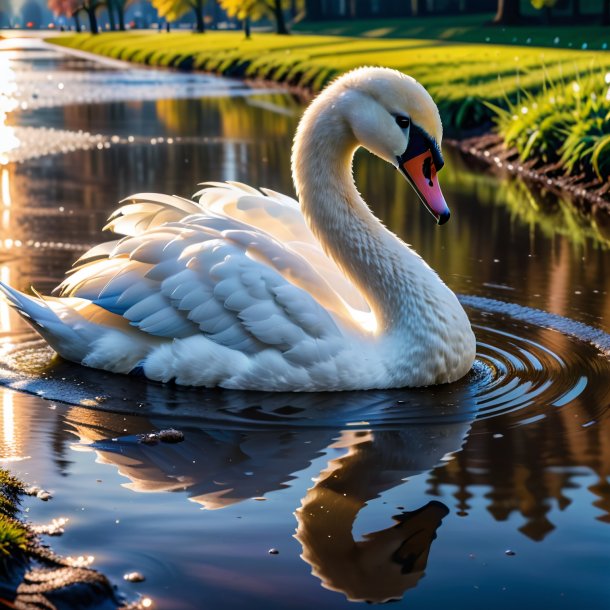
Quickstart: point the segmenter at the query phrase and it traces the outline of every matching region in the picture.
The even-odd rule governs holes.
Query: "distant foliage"
[[[48,0],[48,8],[52,11],[54,15],[61,16],[72,17],[75,11],[79,8],[80,4],[79,0]]]
[[[195,14],[197,27],[197,32],[203,33],[205,29],[203,15],[203,10],[206,0],[151,0],[153,6],[157,11],[160,17],[164,18],[169,22],[175,21],[187,13],[192,10]]]
[[[546,8],[550,8],[554,7],[557,3],[557,0],[531,0],[531,3],[534,8],[540,10]]]
[[[249,18],[253,21],[255,21],[263,17],[268,9],[266,2],[263,0],[219,0],[219,4],[227,13],[229,17],[235,17],[242,20]]]
[[[568,174],[583,174],[587,177],[597,177],[600,181],[608,182],[610,173],[610,73],[597,72],[571,80],[561,79],[551,81],[539,95],[523,94],[519,102],[509,104],[507,109],[495,107],[499,131],[508,146],[516,146],[523,161],[537,158],[548,164],[559,162]]]
[[[294,3],[289,0],[219,0],[219,4],[227,13],[231,17],[235,17],[244,21],[245,25],[246,35],[249,36],[249,23],[259,20],[264,17],[267,16],[275,20],[277,33],[283,34],[287,34],[288,30],[284,18],[284,11],[290,8]]]

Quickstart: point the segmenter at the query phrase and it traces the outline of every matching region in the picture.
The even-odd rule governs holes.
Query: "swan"
[[[365,67],[348,72],[331,83],[307,108],[297,129],[292,152],[292,174],[299,202],[268,189],[256,189],[236,182],[206,183],[193,200],[161,194],[141,193],[124,200],[105,226],[121,238],[95,246],[82,256],[56,290],[58,296],[26,295],[3,283],[0,287],[6,298],[63,359],[116,373],[140,373],[152,380],[197,386],[269,391],[359,390],[425,386],[456,381],[469,371],[475,358],[475,338],[467,315],[454,294],[420,256],[376,219],[353,183],[351,168],[355,150],[361,146],[400,169],[440,225],[450,216],[436,177],[444,162],[440,148],[442,126],[437,107],[424,87],[411,77],[391,69]]]

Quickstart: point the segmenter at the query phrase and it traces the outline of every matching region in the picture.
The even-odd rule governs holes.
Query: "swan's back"
[[[345,365],[350,344],[366,338],[368,333],[356,321],[358,312],[366,316],[366,303],[320,246],[306,224],[295,200],[266,189],[263,193],[237,183],[213,183],[198,193],[199,202],[158,194],[139,194],[130,198],[111,216],[107,228],[124,237],[92,247],[78,262],[56,291],[59,298],[44,299],[45,307],[72,328],[68,350],[54,337],[45,337],[62,355],[87,365],[125,373],[143,365],[146,375],[155,379],[195,385],[243,387],[242,375],[248,375],[247,387],[266,389],[338,389],[355,371]],[[82,349],[74,345],[74,328],[83,328]],[[117,357],[117,352],[126,348],[135,358]],[[338,367],[337,355],[342,352],[342,364]]]

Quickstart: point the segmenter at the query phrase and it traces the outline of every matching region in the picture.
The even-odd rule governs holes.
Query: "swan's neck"
[[[303,212],[312,230],[327,252],[362,293],[376,317],[378,331],[387,333],[398,330],[407,330],[411,324],[422,324],[422,313],[430,309],[428,290],[432,284],[433,292],[437,292],[437,284],[444,287],[436,275],[415,252],[410,249],[377,219],[358,193],[352,177],[352,160],[358,144],[348,124],[337,116],[330,105],[314,104],[300,123],[293,151],[293,176]]]

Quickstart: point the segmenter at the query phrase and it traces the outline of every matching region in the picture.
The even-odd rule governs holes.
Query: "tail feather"
[[[36,330],[51,347],[65,359],[97,368],[125,373],[133,369],[160,340],[146,336],[130,326],[127,320],[92,303],[86,299],[71,297],[67,298],[45,297],[33,290],[36,296],[29,296],[0,281],[0,293],[15,310]]]
[[[55,323],[60,321],[57,316],[44,300],[42,296],[36,293],[37,297],[31,297],[0,281],[0,291],[12,307],[31,324],[38,328],[45,328],[45,323]]]
[[[74,309],[63,303],[58,299],[46,299],[34,290],[36,296],[29,296],[0,281],[0,292],[14,309],[45,339],[54,350],[67,359],[79,362],[84,358],[87,350],[88,341],[85,333],[76,329],[75,318],[82,318]]]

